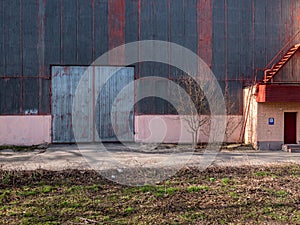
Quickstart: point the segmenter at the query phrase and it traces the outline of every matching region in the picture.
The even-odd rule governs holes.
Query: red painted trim
[[[198,55],[210,68],[212,65],[212,49],[213,29],[213,15],[212,8],[213,10],[212,1],[210,0],[198,0],[197,5],[197,19],[198,41]]]
[[[108,27],[109,35],[108,44],[109,50],[110,50],[120,45],[125,44],[125,0],[109,0],[108,3]],[[119,54],[117,55],[119,56],[109,55],[109,64],[112,63],[116,63],[120,65],[124,64],[125,55],[123,50],[123,53]]]
[[[289,85],[269,84],[271,85],[259,84],[261,85],[257,85],[256,94],[256,100],[258,103],[275,102],[283,102],[287,103],[296,102],[300,102],[300,94],[299,96],[300,90],[300,86],[298,85]]]

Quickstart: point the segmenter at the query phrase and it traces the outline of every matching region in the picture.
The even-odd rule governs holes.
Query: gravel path
[[[199,152],[192,153],[191,151],[179,149],[175,150],[170,148],[155,150],[155,146],[147,145],[134,145],[130,146],[130,151],[123,146],[116,144],[109,144],[105,146],[108,151],[98,152],[95,156],[95,146],[89,145],[82,146],[80,151],[76,145],[55,145],[51,146],[46,149],[38,149],[30,151],[14,151],[10,149],[5,149],[0,151],[0,168],[6,170],[31,170],[40,169],[53,170],[76,169],[82,170],[85,169],[91,169],[91,163],[95,163],[93,166],[97,165],[97,169],[103,170],[120,168],[139,167],[153,167],[160,166],[177,167],[190,166],[195,167],[200,166],[206,163],[213,166],[230,166],[253,165],[265,165],[283,163],[300,163],[300,153],[289,153],[281,151],[233,151],[221,152],[216,155],[208,153],[206,154]]]

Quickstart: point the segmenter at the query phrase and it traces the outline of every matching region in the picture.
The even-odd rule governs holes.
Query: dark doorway
[[[296,144],[296,126],[297,118],[296,120],[297,114],[298,113],[292,112],[287,112],[285,113],[284,114],[284,143],[287,144]]]

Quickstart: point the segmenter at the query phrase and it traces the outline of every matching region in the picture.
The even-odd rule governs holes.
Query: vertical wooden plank
[[[106,52],[108,51],[108,4],[108,0],[95,0],[94,5],[94,45],[95,59],[96,59]],[[109,62],[105,63],[108,64],[108,63]]]
[[[282,16],[281,25],[283,32],[281,32],[281,47],[279,50],[286,45],[293,35],[293,20],[294,22],[292,4],[293,0],[287,0],[283,2],[281,1],[280,0],[281,6]],[[278,81],[291,81],[289,77],[292,77],[293,70],[291,66],[291,62],[293,61],[289,61],[279,72],[276,76],[275,80]],[[291,45],[293,44],[292,42]]]
[[[61,27],[61,64],[66,64],[64,65],[72,64],[76,64],[77,60],[77,49],[76,51],[77,43],[77,1],[61,0],[62,4]]]
[[[176,0],[174,1],[170,1],[169,18],[170,41],[178,44],[187,48],[197,54],[198,54],[199,34],[199,26],[198,21],[199,23],[198,10],[198,1],[192,1]],[[185,73],[177,68],[170,67],[170,77],[174,78],[182,76]],[[178,57],[181,57],[185,64],[187,69],[190,67],[189,60],[182,57],[182,53],[178,52]],[[163,112],[166,107],[162,107]],[[173,106],[167,106],[171,109]],[[172,53],[172,49],[170,49],[170,53]]]
[[[134,41],[139,41],[139,5],[138,0],[126,0],[125,5],[125,43],[136,42]],[[139,68],[138,63],[137,63],[132,66],[135,66],[135,71],[136,75],[139,74]],[[131,53],[126,52],[126,48],[125,50],[125,58],[131,57]],[[139,54],[138,49],[134,54],[138,55]]]
[[[60,14],[60,0],[49,0],[46,2],[45,21],[45,55],[46,73],[49,77],[51,71],[50,70],[50,65],[57,64],[55,65],[60,64],[61,60],[61,56],[60,41],[61,37],[60,28],[61,15]]]
[[[243,75],[246,79],[252,79],[252,72],[253,58],[252,60],[253,54],[253,45],[252,41],[253,35],[253,23],[252,12],[253,14],[252,0],[250,0],[246,1],[240,2],[240,11],[239,15],[240,21],[240,26],[239,38],[240,42],[239,49],[239,57],[240,71],[238,79],[241,80]]]
[[[21,113],[28,114],[38,114],[39,112],[39,81],[38,79],[34,79],[28,78],[29,79],[24,79],[23,84],[23,88],[24,92],[23,96],[23,112]]]
[[[0,79],[0,114],[5,114],[6,110],[6,106],[5,101],[6,97],[5,92],[6,94],[6,87],[5,83],[6,83],[5,79]]]
[[[227,79],[231,80],[232,79],[239,79],[240,69],[240,57],[239,59],[241,41],[240,40],[240,22],[241,24],[240,15],[240,5],[241,1],[228,0],[227,5],[227,37],[225,37],[227,40],[227,44],[226,48],[227,54],[226,58],[227,64]],[[248,33],[245,37],[250,36],[251,33]]]
[[[198,5],[198,1],[196,0],[191,0],[189,1],[185,1],[184,4],[184,16],[185,16],[183,21],[185,28],[184,33],[185,37],[185,41],[184,46],[192,51],[196,54],[198,54],[198,8],[197,10]],[[206,19],[210,21],[210,29],[205,32],[211,32],[211,36],[212,34],[212,11],[210,7],[210,13],[209,15],[210,17]],[[212,43],[212,39],[210,39],[210,43]]]
[[[4,24],[5,24],[4,2],[3,0],[0,4],[0,38],[0,76],[4,76],[5,74],[5,54],[4,50],[5,42],[4,38],[5,36]],[[1,107],[0,109],[0,114],[1,112]]]
[[[267,62],[271,61],[271,60],[281,49],[285,44],[285,41],[284,43],[280,43],[280,32],[279,28],[280,22],[279,20],[280,18],[281,0],[274,0],[272,1],[267,1],[266,4],[267,13],[266,20],[266,40],[267,58]]]
[[[266,4],[266,0],[255,0],[255,9],[254,16],[255,22],[254,27],[255,33],[254,48],[255,56],[254,61],[255,68],[264,68],[268,62],[267,63],[266,54]]]
[[[168,22],[169,18],[169,9],[167,0],[155,0],[151,1],[141,1],[141,22],[140,20],[141,26],[141,40],[159,40],[168,41],[169,37],[169,26]],[[166,65],[159,63],[146,62],[141,64],[141,68],[140,75],[143,76],[154,76],[169,77],[169,70],[168,65]],[[164,54],[168,53],[161,53]]]
[[[140,26],[140,39],[157,40],[169,41],[169,0],[154,0],[152,1],[141,1],[141,5]],[[149,62],[144,62],[140,64],[140,77],[149,76],[159,76],[167,78],[169,77],[169,66],[161,63]],[[156,98],[151,98],[149,97],[143,101],[140,106],[144,105],[149,111],[146,113],[159,113],[155,110],[160,107],[164,107],[164,103],[160,99]],[[168,56],[168,52],[163,52],[159,53]],[[140,51],[143,51],[142,47]]]
[[[46,0],[38,0],[38,5],[37,10],[38,14],[37,19],[38,32],[37,47],[38,74],[41,78],[41,76],[46,76],[45,54],[45,26],[46,14],[45,16],[46,10],[45,12],[46,4]],[[39,95],[41,98],[41,93],[39,90]],[[41,86],[41,80],[39,83],[39,86]]]
[[[92,1],[80,0],[78,0],[78,19],[77,17],[78,25],[78,31],[77,37],[78,35],[77,46],[77,56],[78,54],[77,64],[82,65],[89,65],[93,62],[92,55],[92,48],[93,44],[92,31]]]
[[[125,42],[127,43],[135,41],[138,41],[138,22],[139,24],[138,17],[138,1],[136,0],[126,0],[125,3]]]
[[[294,33],[298,32],[298,31],[300,27],[300,2],[298,1],[294,1],[294,7],[293,5],[294,11],[294,18],[295,16],[294,23]],[[298,76],[300,69],[300,51],[298,51],[295,56],[293,60],[293,69],[294,67],[293,74],[293,78],[294,80],[299,82],[300,81],[300,77]],[[295,43],[300,43],[300,36],[299,34],[295,41]]]
[[[184,35],[185,34],[184,29],[184,22],[183,24],[185,12],[184,11],[184,0],[175,0],[170,2],[170,25],[169,23],[170,29],[170,41],[172,42],[183,46],[185,44]],[[178,77],[182,75],[182,71],[181,71],[177,68],[171,67],[170,70],[170,76],[173,78]],[[178,57],[182,57],[182,53],[178,53]],[[171,54],[172,53],[172,49],[170,49]]]
[[[213,40],[212,49],[213,47],[212,54],[212,70],[214,74],[218,80],[223,80],[226,76],[225,72],[226,70],[226,66],[227,66],[225,62],[226,55],[225,30],[226,23],[225,18],[226,20],[225,11],[225,6],[224,1],[214,1],[213,8],[213,27],[212,25],[213,33],[213,37],[212,35]],[[200,53],[197,54],[201,57],[201,58],[209,56],[210,53],[205,53],[209,50],[207,50],[202,53],[202,48],[199,49]],[[200,44],[200,48],[202,45],[205,50],[206,46],[210,44],[208,42],[207,44],[203,43],[205,44]],[[197,13],[205,13],[205,8],[199,12]],[[206,59],[206,63],[209,63],[210,56]],[[207,39],[201,38],[201,36],[199,38],[204,40],[208,40]],[[199,33],[198,35],[204,35]]]
[[[5,114],[9,114],[12,115],[16,114],[20,114],[21,109],[22,105],[20,93],[21,93],[21,80],[19,79],[6,79],[5,82],[5,98],[4,102],[5,106]]]
[[[51,80],[49,79],[43,79],[42,82],[41,90],[42,92],[41,98],[40,113],[43,114],[50,114],[51,112]]]
[[[5,34],[5,40],[4,38],[5,46],[5,74],[8,76],[20,76],[22,67],[21,62],[21,49],[20,45],[21,37],[20,26],[21,28],[20,5],[20,0],[13,0],[9,1],[4,1],[4,10],[5,8],[4,14],[5,28],[4,26]]]
[[[209,66],[212,66],[213,36],[213,5],[212,1],[208,0],[198,0],[197,5],[197,16],[198,48],[198,54],[201,59]],[[214,16],[219,16],[220,12],[216,12]]]
[[[109,36],[108,43],[108,49],[112,49],[120,45],[125,44],[125,0],[112,0],[108,1],[108,38]],[[124,50],[117,55],[109,55],[109,64],[119,65],[123,65],[124,63]]]

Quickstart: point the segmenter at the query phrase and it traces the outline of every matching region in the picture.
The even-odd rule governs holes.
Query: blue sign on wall
[[[269,118],[268,121],[269,126],[270,125],[274,125],[275,123],[275,122],[274,118]]]

